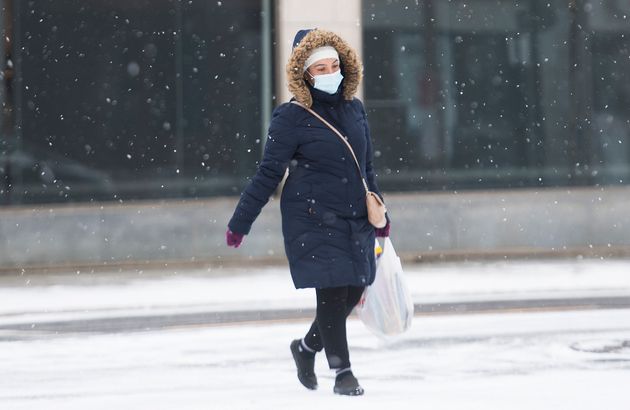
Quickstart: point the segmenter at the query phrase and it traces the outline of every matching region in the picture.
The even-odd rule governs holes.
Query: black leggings
[[[346,319],[354,307],[359,301],[365,287],[345,286],[330,288],[316,289],[317,302],[316,317],[310,329],[304,338],[305,345],[318,352],[324,348],[330,369],[342,369],[350,367],[346,330]]]

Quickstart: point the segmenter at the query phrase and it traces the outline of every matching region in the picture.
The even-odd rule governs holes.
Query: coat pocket
[[[319,227],[332,227],[337,224],[338,220],[338,215],[332,210],[322,205],[315,199],[309,198],[307,201],[307,214],[317,222]]]

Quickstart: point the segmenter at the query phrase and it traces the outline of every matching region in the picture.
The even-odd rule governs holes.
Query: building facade
[[[35,2],[4,0],[0,13],[2,84],[0,88],[0,212],[32,212],[33,207],[84,207],[162,203],[166,201],[226,201],[218,197],[236,197],[254,172],[261,155],[272,107],[289,99],[284,71],[294,34],[298,29],[318,27],[336,31],[357,48],[364,61],[364,81],[360,95],[367,107],[374,142],[375,164],[382,190],[393,199],[396,193],[405,193],[405,203],[441,193],[464,193],[484,196],[518,192],[520,200],[536,204],[538,191],[591,192],[588,202],[604,189],[624,193],[630,179],[630,4],[620,0],[387,0],[326,0],[315,2],[300,0],[129,0],[47,0]],[[409,249],[428,250],[440,249],[426,242]],[[588,247],[589,232],[575,246]],[[4,229],[4,241],[17,232]],[[562,248],[562,240],[544,247]],[[600,242],[610,244],[604,233]],[[458,248],[457,240],[447,248]]]
[[[168,0],[23,2],[3,1],[4,67],[0,197],[3,204],[102,201],[163,198],[199,198],[238,194],[254,170],[264,144],[266,126],[272,106],[288,99],[283,71],[294,32],[303,27],[324,27],[338,32],[358,48],[365,60],[365,78],[362,95],[369,112],[375,142],[376,164],[385,191],[401,191],[610,185],[627,184],[630,170],[630,76],[628,4],[620,0],[568,1],[427,0],[311,2],[297,0],[269,1],[234,0],[213,2]]]

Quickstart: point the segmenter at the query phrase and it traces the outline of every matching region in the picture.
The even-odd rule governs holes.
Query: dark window
[[[394,0],[386,2],[363,1],[365,79],[365,98],[376,149],[376,164],[383,188],[407,190],[580,185],[627,183],[629,171],[629,69],[628,46],[630,5],[614,0],[597,2],[553,0],[537,1],[472,0],[468,1],[428,0],[415,1]]]
[[[164,0],[53,0],[14,2],[12,14],[14,25],[15,75],[13,80],[16,132],[6,137],[12,144],[4,154],[12,187],[4,190],[4,202],[46,202],[206,196],[239,192],[247,175],[253,174],[260,152],[261,108],[261,2],[237,0],[219,2]]]

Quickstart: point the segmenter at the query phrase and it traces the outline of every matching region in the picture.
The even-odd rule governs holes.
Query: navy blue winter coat
[[[284,185],[281,198],[282,228],[286,253],[295,288],[324,288],[348,285],[365,286],[373,282],[375,275],[374,243],[376,230],[367,220],[366,196],[359,172],[349,150],[334,132],[303,108],[295,104],[285,103],[276,108],[273,114],[262,161],[255,175],[243,193],[228,226],[234,232],[246,234],[289,168],[289,175]],[[358,158],[362,172],[371,190],[379,194],[372,165],[372,148],[366,115],[362,102],[355,98],[349,100],[344,97],[343,84],[337,94],[331,95],[308,86],[312,100],[312,108],[347,137]]]

